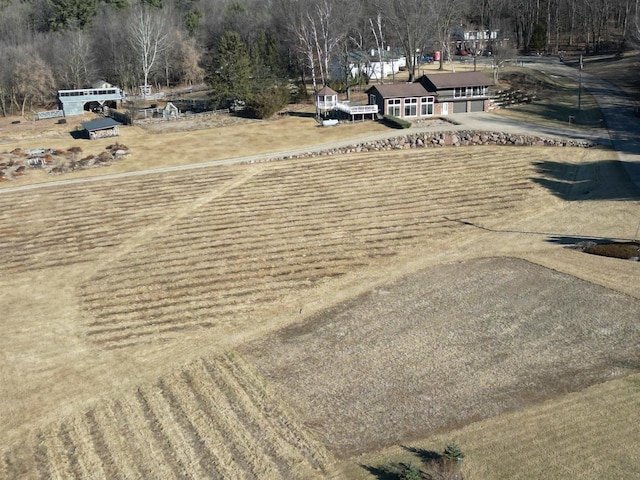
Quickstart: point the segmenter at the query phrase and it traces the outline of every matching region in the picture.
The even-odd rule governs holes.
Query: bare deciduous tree
[[[409,79],[410,83],[415,80],[416,51],[424,46],[431,33],[430,29],[434,22],[430,15],[431,2],[427,0],[376,0],[374,4],[377,10],[391,27],[406,57],[406,65],[409,72]]]
[[[75,89],[84,87],[93,79],[93,58],[91,54],[91,47],[89,39],[85,33],[81,31],[72,31],[56,37],[53,45],[54,49],[54,62],[55,72],[59,87]]]
[[[9,77],[6,82],[10,87],[10,93],[11,101],[20,111],[24,117],[27,104],[32,105],[34,101],[41,103],[52,96],[53,91],[55,84],[53,74],[49,66],[45,63],[32,46],[22,46],[14,48],[13,55],[9,55],[8,61],[11,66],[9,70]]]
[[[383,56],[385,48],[385,42],[382,25],[382,16],[381,12],[377,12],[375,25],[371,18],[369,18],[370,27],[375,41],[380,68],[380,76],[378,79],[378,83],[382,84],[385,74],[385,65]]]
[[[189,38],[183,40],[180,46],[181,56],[180,72],[181,70],[182,81],[188,85],[192,85],[202,83],[205,77],[205,70],[200,66],[201,58],[201,53],[196,46],[195,39]]]
[[[139,60],[143,76],[143,84],[145,87],[149,85],[149,77],[155,65],[157,59],[167,46],[168,28],[167,21],[161,11],[149,7],[143,4],[134,7],[129,25],[130,43]]]

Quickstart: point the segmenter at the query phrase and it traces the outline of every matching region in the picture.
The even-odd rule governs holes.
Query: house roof
[[[420,97],[428,95],[429,93],[425,87],[420,83],[401,83],[397,84],[390,84],[376,85],[367,90],[367,93],[374,90],[377,90],[383,98],[412,97]]]
[[[431,84],[438,90],[459,87],[484,86],[494,84],[484,73],[477,71],[471,72],[447,73],[426,74],[421,77],[418,81],[427,85]],[[425,79],[426,83],[422,81]]]
[[[102,130],[115,127],[121,125],[120,123],[113,119],[109,117],[104,117],[106,118],[102,118],[95,120],[91,121],[82,123],[83,128],[90,132],[95,131]]]
[[[337,95],[337,92],[329,87],[328,86],[324,86],[322,89],[317,92],[317,96]]]

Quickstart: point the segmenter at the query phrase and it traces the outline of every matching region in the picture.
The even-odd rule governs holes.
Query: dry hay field
[[[547,465],[570,465],[580,475],[582,457],[591,455],[617,466],[623,478],[640,475],[639,462],[621,463],[620,454],[638,460],[637,410],[639,317],[638,263],[588,255],[563,247],[577,238],[632,238],[640,212],[638,192],[629,184],[610,150],[529,147],[463,147],[314,158],[177,171],[0,193],[0,426],[0,478],[382,478],[378,462],[398,443],[434,439],[440,431],[466,441],[470,478],[526,478],[526,464],[542,458]],[[573,411],[584,411],[599,398],[626,449],[603,452],[599,428],[581,429]],[[497,461],[515,447],[507,439],[518,438],[523,469]],[[189,151],[190,138],[172,137],[171,151]],[[539,448],[539,420],[554,451]],[[148,134],[121,140],[135,151]],[[138,149],[138,165],[153,161]],[[576,426],[556,422],[571,417]]]

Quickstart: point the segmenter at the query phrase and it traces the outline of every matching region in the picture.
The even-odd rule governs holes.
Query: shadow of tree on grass
[[[563,162],[549,161],[538,162],[534,163],[534,167],[539,176],[531,178],[532,181],[544,187],[557,197],[567,201],[581,201],[612,200],[631,201],[640,200],[640,189],[634,186],[629,180],[626,162],[614,160],[604,160],[579,164],[568,164]],[[639,166],[631,165],[632,169]]]

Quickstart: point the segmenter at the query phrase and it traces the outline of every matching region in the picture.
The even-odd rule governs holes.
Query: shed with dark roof
[[[93,139],[111,137],[119,135],[119,130],[120,122],[117,121],[109,117],[105,117],[91,121],[82,123],[83,128],[87,133],[89,139]]]

